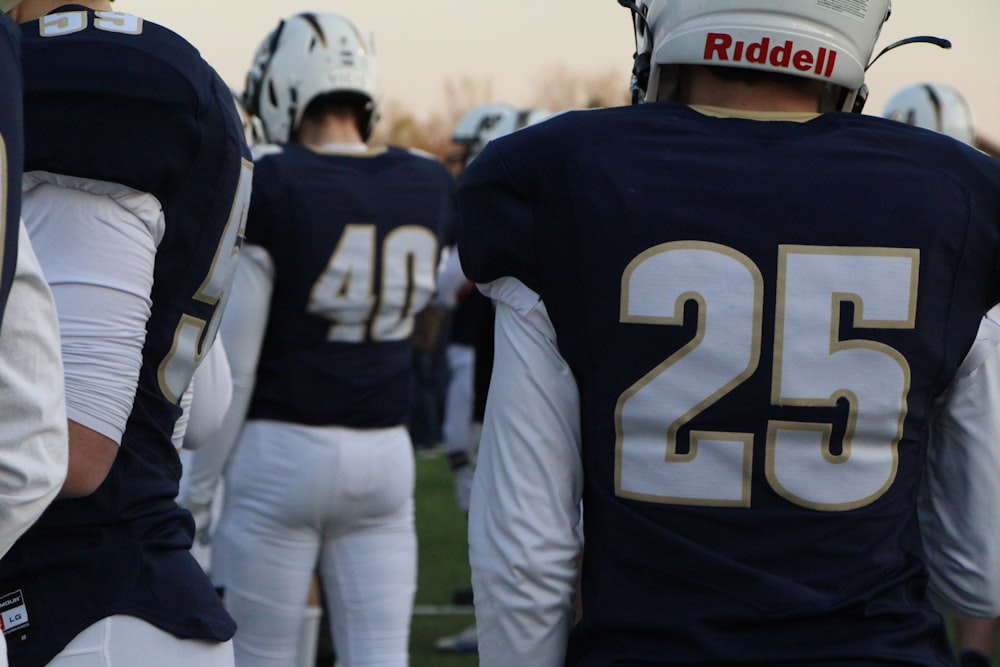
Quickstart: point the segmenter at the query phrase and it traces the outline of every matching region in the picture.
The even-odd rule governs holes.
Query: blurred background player
[[[491,304],[462,273],[457,252],[452,249],[444,265],[439,281],[437,299],[451,310],[450,333],[446,352],[448,368],[448,378],[442,434],[450,465],[455,477],[456,502],[463,512],[468,512],[468,495],[471,485],[474,450],[479,437],[474,424],[481,421],[481,415],[477,418],[474,413],[475,396],[474,387],[475,350],[479,339],[478,333],[484,321],[492,321],[493,312]],[[501,104],[488,104],[471,109],[457,123],[451,139],[460,149],[450,156],[454,176],[459,180],[465,167],[480,151],[494,131],[516,115],[518,111],[513,107]]]
[[[416,583],[416,539],[413,514],[414,452],[406,426],[411,394],[411,341],[415,315],[428,303],[434,290],[441,237],[449,238],[454,224],[454,184],[446,169],[436,161],[395,147],[370,148],[366,143],[377,115],[375,56],[369,43],[349,19],[334,13],[304,13],[283,21],[261,43],[248,76],[245,101],[248,111],[261,118],[268,140],[280,144],[258,159],[244,250],[225,326],[242,332],[242,341],[224,338],[235,377],[254,377],[251,396],[235,383],[231,412],[247,415],[227,470],[223,511],[213,543],[212,569],[225,588],[226,604],[241,628],[234,645],[241,666],[310,664],[297,646],[313,573],[320,570],[340,665],[407,665],[410,620]]]
[[[882,115],[887,118],[942,133],[971,146],[976,145],[976,136],[972,111],[964,96],[954,87],[938,83],[923,83],[905,87],[893,95],[885,105]]]
[[[442,434],[449,463],[454,479],[456,503],[467,514],[477,451],[493,362],[493,305],[462,272],[458,252],[452,248],[439,277],[437,300],[451,311],[449,338],[446,351],[448,373]],[[449,165],[457,180],[489,141],[545,119],[551,113],[541,109],[520,109],[500,102],[475,107],[462,116],[453,130],[452,141],[458,149],[449,155]],[[477,647],[476,628],[474,623],[461,632],[438,639],[434,645],[440,652],[474,653]],[[455,590],[453,602],[460,605],[471,605],[473,601],[472,589]],[[468,558],[464,550],[461,558]]]
[[[0,434],[0,557],[8,551],[14,543],[37,519],[55,497],[66,477],[68,450],[62,363],[60,358],[58,325],[53,299],[20,219],[23,152],[22,93],[18,27],[3,13],[19,3],[0,0],[0,171],[0,353],[0,409],[3,415],[3,428]],[[21,611],[16,599],[4,598],[4,616]],[[5,642],[0,634],[0,665],[7,665]]]
[[[926,128],[945,134],[979,149],[994,157],[1000,156],[1000,147],[992,140],[977,133],[971,108],[961,92],[952,86],[940,83],[920,83],[903,88],[891,97],[884,108],[882,116],[913,125]]]
[[[962,365],[987,310],[1000,301],[995,258],[1000,250],[1000,165],[955,140],[857,112],[863,107],[864,72],[889,9],[889,0],[850,4],[735,0],[621,2],[632,10],[636,42],[634,96],[637,106],[569,113],[492,142],[468,168],[459,189],[462,269],[496,301],[496,357],[472,493],[469,532],[481,665],[828,665],[954,665],[944,624],[929,595],[974,615],[1000,610],[1000,524],[984,517],[960,530],[946,519],[967,513],[966,505],[936,491],[942,484],[970,488],[983,508],[1000,504],[1000,451],[978,439],[954,438],[938,453],[927,446],[936,400],[951,391],[976,395],[1000,385],[1000,360],[995,353]],[[574,625],[576,526],[583,497],[582,619]],[[1000,429],[995,410],[960,416],[970,428]],[[917,499],[923,482],[929,486],[928,532],[921,532]]]
[[[462,273],[457,251],[451,248],[439,276],[436,300],[450,313],[448,337],[446,345],[447,380],[442,425],[442,438],[454,482],[456,503],[463,513],[467,513],[481,416],[475,416],[476,396],[475,391],[476,347],[482,340],[481,332],[484,322],[489,321],[491,336],[493,311],[490,303]],[[489,133],[506,118],[517,113],[513,106],[498,103],[478,106],[465,113],[459,120],[452,133],[452,141],[457,149],[447,156],[446,162],[458,182],[467,165],[481,150]],[[438,651],[466,653],[477,651],[476,630],[474,623],[461,632],[440,638],[434,643]],[[473,597],[471,586],[454,591],[452,603],[471,606]],[[467,553],[463,550],[460,558],[467,559]]]
[[[5,627],[12,665],[77,664],[79,660],[150,665],[233,665],[233,623],[191,553],[191,516],[174,503],[181,469],[172,437],[192,375],[214,339],[242,240],[252,167],[228,88],[192,46],[171,31],[137,17],[112,11],[107,0],[89,0],[68,5],[48,0],[26,0],[10,12],[22,25],[25,86],[25,223],[56,301],[61,332],[70,446],[69,469],[61,501],[53,504],[0,563],[0,596],[16,591],[23,597],[24,613]]]
[[[906,87],[892,96],[883,110],[884,117],[945,134],[968,145],[982,147],[977,139],[973,113],[964,96],[954,87],[938,83],[922,83]],[[990,667],[1000,636],[1000,619],[962,616],[955,619],[955,640],[958,646],[960,667]],[[991,312],[992,317],[988,318],[981,329],[980,339],[996,344],[991,338],[996,338],[995,323],[1000,317]],[[994,332],[992,337],[985,329],[993,322]],[[973,514],[978,509],[970,505],[968,511]],[[988,437],[994,441],[998,435],[992,432]],[[965,489],[951,489],[956,493],[964,493]]]

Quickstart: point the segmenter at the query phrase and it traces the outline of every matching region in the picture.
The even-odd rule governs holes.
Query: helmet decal
[[[673,0],[616,0],[631,11],[636,45],[631,85],[634,103],[671,99],[677,95],[677,67],[684,65],[709,65],[778,73],[825,82],[839,92],[839,109],[859,111],[867,94],[863,81],[883,25],[891,14],[891,0]],[[927,36],[902,41],[888,48],[916,41],[945,45],[947,41]]]

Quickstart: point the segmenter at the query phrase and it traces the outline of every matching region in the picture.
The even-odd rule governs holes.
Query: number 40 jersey
[[[248,417],[317,426],[333,425],[354,428],[388,428],[406,423],[410,405],[412,336],[415,316],[427,305],[434,291],[440,250],[453,233],[455,209],[454,181],[445,168],[433,159],[395,147],[366,149],[358,143],[354,152],[315,150],[293,142],[257,160],[246,242],[264,248],[273,263],[275,276],[266,333],[260,355]]]
[[[559,351],[579,388],[584,514],[583,619],[571,637],[568,664],[607,665],[952,664],[939,616],[927,600],[925,558],[915,503],[926,463],[933,406],[952,381],[987,310],[999,300],[997,274],[1000,251],[1000,168],[988,158],[950,139],[890,121],[848,114],[824,114],[804,123],[707,116],[682,105],[659,103],[617,109],[571,112],[495,141],[469,166],[459,190],[459,249],[466,275],[479,284],[514,277],[540,296],[551,319]]]

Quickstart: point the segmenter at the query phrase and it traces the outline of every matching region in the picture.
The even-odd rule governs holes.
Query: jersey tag
[[[27,608],[22,591],[19,589],[16,591],[0,596],[0,628],[6,636],[19,631],[25,629],[29,626],[29,622]]]

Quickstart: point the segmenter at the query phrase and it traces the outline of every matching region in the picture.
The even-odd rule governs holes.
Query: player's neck
[[[298,140],[301,144],[315,148],[333,144],[349,144],[364,143],[353,117],[348,117],[328,115],[318,119],[306,117],[301,122],[298,133]]]
[[[111,11],[112,7],[109,0],[25,0],[9,12],[9,17],[19,24],[35,20],[64,5],[69,4],[81,5],[94,10]]]
[[[818,85],[790,83],[778,80],[761,80],[750,83],[738,80],[723,80],[715,76],[705,68],[684,68],[679,98],[684,104],[717,107],[747,111],[782,112],[802,112],[817,113],[821,111],[822,88]]]

